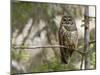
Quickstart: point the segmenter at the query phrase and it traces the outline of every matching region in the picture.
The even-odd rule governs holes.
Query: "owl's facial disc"
[[[67,25],[69,27],[73,25],[73,21],[71,16],[64,16],[62,19],[62,24],[66,29]]]

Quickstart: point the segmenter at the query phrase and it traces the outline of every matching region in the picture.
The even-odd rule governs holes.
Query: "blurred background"
[[[78,30],[78,40],[79,38],[78,48],[80,48],[82,52],[84,48],[84,21],[83,23],[85,12],[84,14],[85,6],[86,5],[80,5],[64,4],[48,3],[30,2],[16,1],[12,1],[11,6],[11,72],[14,73],[21,73],[38,72],[42,72],[61,71],[67,71],[76,70],[80,70],[81,61],[82,57],[79,53],[75,52],[73,54],[69,64],[61,64],[60,61],[60,57],[59,48],[46,48],[28,49],[16,49],[12,47],[15,46],[22,46],[26,47],[37,46],[56,45],[59,45],[58,34],[58,30],[60,26],[60,22],[63,15],[70,15],[74,17]],[[96,52],[95,43],[91,44],[90,45],[90,49],[92,50],[90,54],[90,59],[91,69],[95,69],[96,67]],[[96,36],[95,38],[96,33],[95,35],[95,18],[90,16],[89,24],[90,40],[90,41],[95,40]],[[91,9],[90,12],[95,13],[95,6],[88,6],[92,8]]]

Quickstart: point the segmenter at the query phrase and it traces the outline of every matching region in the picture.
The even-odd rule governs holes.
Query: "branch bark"
[[[28,47],[22,46],[14,46],[11,48],[18,49],[31,49],[44,48],[58,48],[62,47],[63,48],[68,48],[66,46],[62,45],[47,45],[45,46],[32,46]],[[81,49],[76,49],[72,51],[75,51],[83,55],[86,53],[84,52],[78,51]]]
[[[12,46],[12,48],[17,49],[31,49],[44,48],[58,48],[62,47],[63,48],[67,48],[67,46],[61,45],[47,45],[45,46],[32,46],[28,47],[22,46]],[[82,52],[78,50],[82,50],[80,49],[76,49],[73,51],[77,51],[79,53],[84,54],[88,52]],[[90,41],[89,44],[95,43],[97,41],[94,40],[92,41]]]

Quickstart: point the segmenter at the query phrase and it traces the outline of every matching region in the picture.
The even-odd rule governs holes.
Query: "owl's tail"
[[[74,50],[70,50],[65,48],[59,51],[61,51],[61,63],[66,64],[68,64],[72,55],[73,51]]]

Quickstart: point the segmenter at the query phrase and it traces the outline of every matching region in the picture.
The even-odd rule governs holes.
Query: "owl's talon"
[[[67,48],[70,49],[74,49],[75,47],[75,45],[68,45]]]

